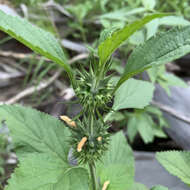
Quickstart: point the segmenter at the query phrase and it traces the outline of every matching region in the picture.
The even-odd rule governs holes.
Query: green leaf
[[[190,25],[190,22],[182,17],[183,16],[167,16],[162,18],[156,19],[152,21],[147,24],[146,23],[147,33],[147,39],[148,39],[153,36],[155,35],[158,30],[159,26],[163,25],[166,26],[185,26]]]
[[[152,66],[151,68],[147,70],[147,73],[152,83],[155,83],[159,76],[161,73],[161,75],[164,74],[165,70],[163,73],[159,72],[163,69],[161,68],[162,66],[155,65],[157,66]],[[163,66],[164,68],[164,65]]]
[[[129,38],[129,43],[133,44],[134,45],[138,45],[143,44],[145,40],[145,36],[144,31],[141,30],[136,32]]]
[[[168,172],[173,175],[176,176],[181,179],[184,183],[189,184],[190,184],[190,151],[168,151],[166,152],[161,152],[156,154],[156,157],[157,159]]]
[[[136,134],[137,136],[138,130],[138,124],[137,126],[138,122],[138,118],[133,115],[133,116],[130,117],[127,124],[127,134],[131,143],[134,141]]]
[[[146,112],[147,110],[145,109],[143,110],[135,110],[135,112],[129,116],[129,118],[127,126],[127,133],[129,137],[130,142],[134,142],[133,141],[137,133],[139,132],[140,135],[145,143],[148,143],[153,142],[155,136],[162,138],[165,138],[166,136],[162,129],[162,127],[155,124],[150,115]]]
[[[121,20],[126,22],[126,20],[127,20],[129,16],[137,14],[139,14],[146,11],[146,9],[142,7],[131,9],[127,7],[120,9],[115,11],[103,14],[98,17],[101,19],[114,20],[121,21]]]
[[[183,18],[185,17],[179,16],[169,16],[159,19],[159,25],[174,26],[185,26],[190,25],[190,22],[187,20]]]
[[[51,116],[29,108],[25,108],[21,106],[17,105],[11,106],[6,105],[2,105],[0,108],[0,120],[5,120],[10,132],[13,142],[16,147],[15,151],[19,159],[19,165],[12,177],[9,181],[9,185],[7,186],[5,190],[11,190],[15,189],[24,190],[37,190],[35,189],[44,190],[50,189],[59,190],[64,186],[64,190],[72,190],[77,188],[81,189],[88,190],[88,173],[86,169],[78,167],[71,167],[68,162],[68,153],[70,148],[69,141],[68,143],[70,134],[68,130],[62,122],[55,118]]]
[[[168,188],[160,185],[156,186],[155,186],[150,189],[152,190],[168,190]]]
[[[131,190],[148,190],[148,188],[143,184],[138,183],[134,183],[133,188],[132,186]]]
[[[134,159],[132,151],[127,142],[122,132],[120,132],[113,136],[112,136],[109,148],[107,152],[105,154],[102,159],[103,160],[99,162],[97,166],[97,173],[100,178],[101,187],[102,187],[105,181],[110,181],[110,183],[108,187],[109,190],[131,190],[134,180]]]
[[[115,95],[113,109],[116,110],[124,109],[129,108],[143,108],[149,104],[153,97],[154,85],[148,82],[133,79],[129,79],[129,80],[122,84],[116,92]]]
[[[113,34],[111,37],[109,37],[103,42],[99,45],[98,49],[98,53],[100,60],[101,64],[107,63],[106,62],[114,51],[125,41],[133,34],[138,30],[142,28],[142,27],[153,19],[163,17],[168,15],[166,14],[152,14],[154,15],[149,15],[140,20],[134,22],[126,26],[122,29],[114,33]]]
[[[18,164],[18,168],[16,168],[14,173],[9,181],[9,185],[7,186],[6,190],[20,189],[26,189],[24,190],[33,189],[37,189],[44,186],[48,184],[52,184],[52,185],[57,182],[57,178],[61,175],[63,171],[65,166],[64,162],[59,159],[55,156],[50,156],[47,154],[32,153],[34,154],[26,154],[28,155],[18,160],[21,162]]]
[[[79,188],[80,189],[84,189],[88,190],[88,171],[83,168],[71,168],[58,158],[56,156],[44,154],[33,154],[29,154],[21,159],[18,168],[16,168],[14,173],[9,181],[8,180],[9,185],[4,190],[13,190],[17,189],[22,190],[37,190],[35,189],[44,190],[50,189],[59,190],[64,186],[64,190],[71,190]]]
[[[24,153],[31,153],[35,152],[42,153],[50,153],[56,155],[61,159],[66,161],[69,149],[69,145],[68,142],[70,134],[68,130],[62,122],[55,118],[51,116],[35,110],[17,105],[12,106],[6,105],[2,105],[0,108],[0,120],[5,120],[8,127],[10,131],[10,134],[16,147],[16,151],[18,155]]]
[[[155,8],[154,7],[156,6],[156,0],[141,0],[144,6],[147,10],[151,10]]]
[[[181,79],[173,74],[167,73],[163,73],[165,74],[161,76],[161,79],[165,81],[168,85],[169,86],[176,86],[184,88],[187,88],[188,86],[188,84],[186,83]]]
[[[145,143],[149,143],[153,142],[154,138],[154,131],[152,125],[154,124],[150,116],[149,115],[144,113],[144,114],[139,115],[137,127],[138,127],[138,132],[139,130],[140,135]]]
[[[34,51],[44,56],[58,64],[59,64],[64,67],[64,68],[72,79],[72,72],[70,67],[67,63],[67,60],[62,49],[57,41],[51,33],[45,31],[30,23],[25,19],[23,19],[17,16],[12,16],[0,11],[0,30],[8,34],[28,47]]]
[[[86,169],[81,167],[70,167],[72,168],[67,168],[63,174],[59,177],[59,181],[53,187],[56,189],[54,190],[59,190],[63,188],[64,186],[64,190],[73,190],[78,189],[85,190],[89,190],[89,175]],[[44,190],[46,190],[45,188]]]
[[[173,29],[167,32],[163,33],[151,38],[142,45],[138,46],[133,52],[130,56],[126,65],[125,70],[121,78],[117,84],[115,91],[124,81],[125,81],[134,75],[135,75],[155,65],[165,64],[166,63],[174,60],[181,57],[190,52],[190,26],[185,26],[187,27],[177,28]]]

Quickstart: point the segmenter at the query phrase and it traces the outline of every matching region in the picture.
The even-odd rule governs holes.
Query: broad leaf
[[[168,190],[168,188],[160,185],[156,186],[155,186],[150,189],[152,190]]]
[[[167,16],[162,18],[156,19],[150,22],[146,25],[147,30],[147,34],[146,36],[148,40],[151,37],[155,35],[158,30],[159,26],[163,25],[168,26],[185,26],[190,25],[190,22],[182,17],[180,16]]]
[[[139,131],[140,135],[145,143],[149,143],[153,141],[154,137],[154,130],[152,124],[154,124],[149,115],[144,113],[137,113],[132,115],[129,119],[127,127],[127,131],[129,136],[130,141],[133,142],[134,138]]]
[[[17,189],[22,190],[37,190],[35,189],[44,190],[50,189],[59,190],[64,186],[64,190],[72,190],[77,188],[84,189],[88,190],[88,173],[85,169],[81,168],[71,168],[58,158],[56,156],[44,154],[29,154],[21,159],[20,158],[20,163],[18,167],[12,175],[11,179],[8,180],[9,185],[4,190],[13,190]]]
[[[107,152],[105,154],[102,159],[103,160],[99,162],[97,166],[97,171],[98,175],[100,178],[101,187],[102,187],[105,181],[110,181],[110,183],[108,187],[109,190],[131,190],[134,180],[134,160],[132,151],[127,142],[122,132],[120,132],[113,136],[112,136],[109,148]]]
[[[153,141],[155,136],[162,138],[168,137],[163,133],[162,126],[160,126],[153,121],[151,117],[147,112],[146,108],[143,110],[137,110],[132,114],[128,116],[129,118],[127,126],[127,133],[129,137],[130,142],[134,142],[133,141],[137,133],[139,132],[140,135],[145,143],[149,143]],[[158,118],[159,120],[161,116],[158,116]]]
[[[148,114],[141,114],[140,116],[139,114],[138,121],[137,125],[138,129],[138,130],[140,134],[140,135],[145,143],[148,143],[153,142],[154,138],[154,131],[152,126],[153,122],[151,118]]]
[[[34,110],[30,108],[26,108],[18,105],[11,106],[7,105],[2,105],[0,108],[0,121],[5,120],[8,127],[10,131],[10,134],[16,147],[16,151],[19,155],[25,153],[35,153],[33,152],[42,153],[50,153],[57,156],[61,159],[66,161],[69,149],[69,145],[68,142],[70,134],[68,130],[62,122],[53,117],[38,111]]]
[[[156,154],[156,156],[157,160],[161,163],[168,172],[175,176],[176,176],[181,179],[184,183],[189,184],[190,184],[190,151],[183,151],[185,152],[179,151],[168,151],[166,152],[161,152]]]
[[[114,101],[113,109],[116,110],[124,109],[129,108],[139,108],[141,109],[148,105],[152,99],[153,95],[154,88],[153,84],[152,84],[148,82],[132,79],[130,79],[121,85],[117,91],[116,90]]]
[[[155,65],[165,64],[166,63],[174,60],[185,55],[186,54],[190,52],[190,26],[185,26],[187,27],[177,28],[173,29],[167,32],[163,33],[151,38],[142,45],[138,46],[133,52],[130,56],[126,65],[125,71],[123,75],[117,84],[116,90],[123,82],[124,82],[131,77]]]
[[[0,121],[5,120],[6,123],[10,131],[10,134],[16,147],[16,153],[19,158],[19,165],[12,177],[9,181],[9,183],[5,190],[11,190],[15,189],[24,190],[37,190],[35,189],[44,190],[49,190],[53,189],[56,190],[60,190],[63,186],[65,190],[72,190],[78,187],[81,189],[88,190],[88,173],[86,169],[77,167],[70,167],[68,160],[68,154],[70,147],[68,142],[70,134],[68,130],[62,122],[53,117],[30,108],[25,108],[21,106],[17,105],[11,106],[6,105],[2,105],[0,108]]]
[[[28,21],[17,16],[12,16],[0,11],[0,30],[8,34],[28,47],[34,51],[50,59],[56,63],[59,64],[64,67],[64,68],[72,79],[72,73],[71,69],[67,63],[67,60],[62,49],[57,41],[53,36],[52,34],[41,29],[28,22]]]
[[[156,18],[158,18],[166,16],[168,14],[152,14],[154,15],[149,15],[140,20],[134,22],[124,27],[123,29],[119,30],[116,32],[110,37],[109,37],[103,42],[99,45],[98,49],[98,53],[100,60],[101,64],[107,63],[106,62],[114,51],[125,41],[133,34],[138,30],[140,29],[146,24],[152,20]]]

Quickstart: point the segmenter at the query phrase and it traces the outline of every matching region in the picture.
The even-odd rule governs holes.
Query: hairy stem
[[[93,162],[89,162],[90,173],[91,177],[93,190],[97,190],[98,183],[97,182],[96,172],[95,163]],[[93,108],[92,111],[90,114],[90,133],[91,137],[93,137],[94,129],[94,116],[95,112]]]
[[[97,190],[97,183],[96,172],[94,163],[89,163],[90,173],[91,174],[92,186],[93,190]]]

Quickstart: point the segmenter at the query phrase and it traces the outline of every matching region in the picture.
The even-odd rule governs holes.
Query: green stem
[[[93,190],[97,190],[97,183],[96,174],[95,165],[93,163],[89,163],[90,173],[91,174],[92,186]]]
[[[96,172],[95,163],[92,161],[93,162],[89,162],[90,173],[92,182],[92,186],[93,190],[97,190],[98,185],[97,181]],[[95,113],[94,109],[92,109],[90,115],[90,136],[93,137],[94,133],[94,115]]]
[[[93,129],[94,125],[93,127],[94,123],[94,118],[93,113],[94,115],[94,110],[92,110],[90,114],[90,134],[92,138],[93,136],[94,131]]]

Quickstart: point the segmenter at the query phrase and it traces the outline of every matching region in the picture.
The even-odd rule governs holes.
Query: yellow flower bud
[[[97,141],[100,141],[98,142],[102,141],[102,137],[100,135],[97,139]]]
[[[103,186],[102,190],[106,190],[107,188],[110,183],[110,181],[106,181]]]
[[[76,123],[69,118],[68,116],[63,115],[59,117],[61,118],[60,119],[64,121],[71,127],[76,127]]]
[[[84,145],[87,140],[87,137],[83,137],[79,143],[78,142],[77,151],[80,152],[81,152]]]

